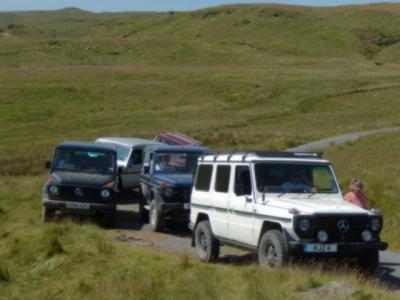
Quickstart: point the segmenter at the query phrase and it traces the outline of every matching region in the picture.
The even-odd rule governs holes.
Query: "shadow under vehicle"
[[[102,224],[108,227],[113,225],[115,219],[117,190],[118,182],[118,174],[116,160],[117,154],[112,145],[80,142],[79,142],[64,142],[56,147],[52,161],[48,161],[46,165],[49,170],[48,180],[44,185],[42,191],[42,219],[45,223],[51,220],[56,212],[64,214],[93,215],[99,217]]]

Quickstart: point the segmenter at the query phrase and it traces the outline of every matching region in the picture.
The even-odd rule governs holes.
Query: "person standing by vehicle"
[[[346,201],[356,205],[362,208],[367,209],[367,198],[365,194],[363,193],[363,189],[364,185],[363,184],[360,180],[356,179],[354,179],[351,184],[350,189],[352,190],[345,194],[344,199]]]

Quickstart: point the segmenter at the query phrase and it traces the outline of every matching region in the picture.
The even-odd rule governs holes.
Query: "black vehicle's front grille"
[[[166,198],[166,202],[182,203],[186,203],[190,202],[191,191],[191,187],[173,187],[173,193],[172,197]]]
[[[327,232],[329,237],[328,242],[362,242],[362,232],[365,230],[370,228],[370,218],[366,215],[314,215],[309,218],[305,217],[306,218],[310,220],[311,228],[308,232],[302,232],[299,227],[299,221],[304,218],[304,217],[298,218],[295,222],[295,232],[302,238],[315,240],[317,235],[318,231],[323,230]]]
[[[110,203],[110,200],[113,199],[113,191],[110,191],[110,197],[106,198],[101,197],[101,190],[96,188],[85,187],[73,186],[60,186],[59,189],[59,196],[51,196],[51,199],[58,200],[75,202],[96,203]]]

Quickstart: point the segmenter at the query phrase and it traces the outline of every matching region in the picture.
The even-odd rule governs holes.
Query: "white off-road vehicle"
[[[378,210],[366,210],[344,201],[330,162],[323,159],[316,153],[271,152],[251,152],[214,155],[205,156],[200,159],[195,182],[191,196],[191,211],[189,228],[193,229],[192,246],[195,246],[200,260],[209,262],[218,258],[220,245],[228,245],[245,248],[257,253],[260,265],[271,267],[281,266],[288,262],[293,255],[317,255],[354,258],[360,266],[373,271],[379,264],[379,250],[387,249],[387,243],[380,240],[380,234],[382,227],[382,217]]]

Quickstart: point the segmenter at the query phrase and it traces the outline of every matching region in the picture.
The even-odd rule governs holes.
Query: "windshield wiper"
[[[279,193],[278,198],[279,198],[287,193],[288,192],[284,192],[280,194]]]

